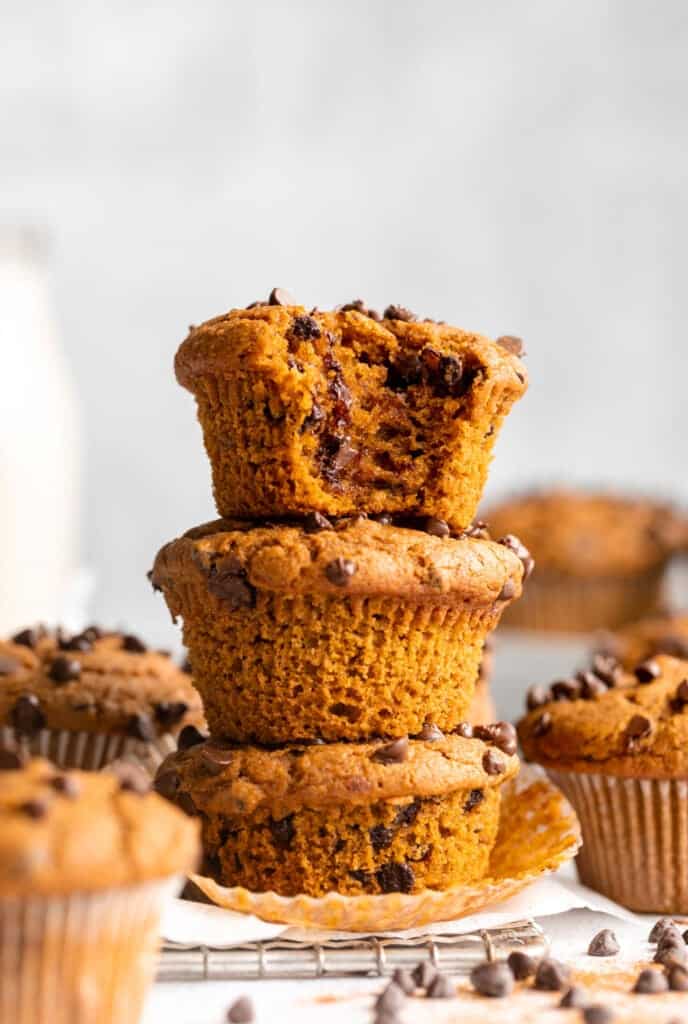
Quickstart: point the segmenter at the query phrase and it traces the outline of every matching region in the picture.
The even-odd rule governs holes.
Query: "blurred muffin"
[[[526,370],[513,351],[521,349],[516,338],[502,339],[502,344],[463,330],[427,320],[420,322],[410,311],[390,305],[381,318],[358,301],[333,312],[308,311],[276,288],[268,301],[232,311],[193,328],[175,356],[176,380],[194,394],[212,470],[216,505],[222,517],[258,517],[315,512],[338,516],[365,510],[371,514],[403,512],[442,518],[456,528],[466,528],[474,516],[487,475],[492,449],[505,416],[526,390]]]
[[[597,657],[595,669],[555,683],[547,690],[535,686],[528,694],[528,713],[519,723],[518,732],[526,759],[540,763],[572,803],[581,822],[584,844],[577,861],[582,882],[637,912],[688,914],[688,707],[688,661],[662,655],[640,662],[630,674],[610,658]]]
[[[0,1021],[16,1024],[132,1024],[139,1019],[144,997],[155,970],[161,908],[179,887],[181,873],[194,869],[198,856],[197,824],[149,791],[143,772],[131,765],[121,765],[115,774],[106,771],[99,773],[61,772],[43,759],[26,763],[19,748],[0,746]]]
[[[210,739],[169,756],[159,768],[155,784],[158,792],[201,819],[206,872],[222,884],[292,896],[302,893],[317,897],[331,891],[354,895],[442,889],[483,877],[497,833],[501,785],[518,772],[515,730],[505,722],[478,730],[483,739],[471,738],[471,727],[463,726],[464,736],[443,734],[434,726],[423,731],[427,739],[305,745],[293,744],[275,749],[239,746]]]
[[[658,610],[662,603],[662,586],[668,561],[686,541],[686,524],[668,505],[649,500],[597,493],[560,489],[530,494],[505,502],[486,513],[494,537],[512,532],[518,535],[534,556],[537,566],[523,599],[504,618],[505,625],[528,629],[568,632],[587,632],[599,629],[613,629]]]
[[[320,515],[302,525],[275,525],[223,519],[192,530],[159,551],[152,573],[152,584],[162,590],[173,617],[183,617],[184,639],[193,663],[194,683],[201,693],[211,734],[246,743],[287,743],[294,739],[357,740],[419,733],[427,719],[449,730],[465,719],[474,693],[483,644],[507,604],[519,596],[526,568],[514,545],[496,544],[481,534],[450,536],[448,526],[431,520],[427,531],[391,526],[360,517],[333,522]]]
[[[77,635],[37,627],[23,630],[7,641],[0,641],[0,738],[19,741],[24,749],[46,757],[62,767],[96,770],[114,759],[130,753],[155,765],[176,746],[176,737],[185,725],[203,726],[202,703],[189,678],[166,653],[148,649],[137,636],[90,627]]]
[[[612,633],[606,633],[597,637],[596,650],[600,654],[613,656],[625,667],[631,669],[640,661],[658,654],[666,654],[676,657],[688,659],[688,612],[677,612],[669,614],[642,619]]]

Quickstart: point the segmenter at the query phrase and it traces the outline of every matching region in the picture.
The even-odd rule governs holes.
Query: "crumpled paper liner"
[[[176,739],[170,734],[166,733],[149,742],[118,735],[68,730],[42,729],[29,736],[16,732],[11,726],[1,726],[0,731],[0,742],[7,745],[17,745],[33,757],[44,757],[60,768],[66,770],[98,771],[113,761],[123,758],[134,760],[142,766],[149,774],[154,775],[159,765],[167,755],[177,749]]]
[[[444,890],[427,890],[414,894],[344,896],[334,892],[320,898],[306,896],[284,897],[273,892],[255,893],[241,887],[226,888],[206,876],[192,875],[191,879],[213,903],[228,909],[251,914],[264,920],[302,927],[371,933],[402,930],[469,915],[511,897],[542,875],[556,869],[575,856],[581,844],[580,829],[576,815],[569,803],[539,769],[525,767],[518,778],[504,786],[499,832],[491,858],[488,875],[481,881]]]

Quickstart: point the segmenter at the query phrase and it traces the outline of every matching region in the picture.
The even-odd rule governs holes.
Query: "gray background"
[[[188,324],[267,294],[273,283],[287,286],[306,303],[328,306],[360,295],[377,306],[396,300],[425,314],[493,334],[519,333],[527,340],[532,389],[505,426],[491,477],[490,494],[550,478],[603,481],[688,496],[685,466],[687,370],[685,261],[688,235],[686,117],[688,6],[677,2],[435,2],[145,3],[5,0],[0,17],[0,218],[47,224],[54,236],[55,292],[63,336],[82,404],[86,439],[83,558],[98,574],[93,613],[104,622],[124,622],[163,643],[175,638],[161,601],[150,594],[143,575],[160,543],[212,515],[208,472],[191,398],[174,383],[171,358]]]

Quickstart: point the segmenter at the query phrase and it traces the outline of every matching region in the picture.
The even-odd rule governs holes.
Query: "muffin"
[[[435,726],[426,728],[423,739],[399,738],[391,742],[288,745],[274,750],[208,740],[169,756],[157,771],[156,790],[201,820],[206,873],[222,884],[289,896],[301,893],[316,897],[332,891],[353,895],[442,889],[482,878],[497,834],[501,785],[518,771],[515,730],[505,722],[476,730],[484,739],[472,737],[470,727],[464,724],[461,735],[443,735]]]
[[[178,668],[167,653],[149,650],[138,637],[91,627],[75,635],[39,627],[22,630],[9,641],[0,641],[0,739],[19,741],[25,750],[44,756],[63,767],[97,770],[113,759],[131,753],[156,765],[176,746],[176,737],[185,725],[203,726],[202,703],[187,674]]]
[[[300,525],[276,525],[220,520],[192,530],[160,550],[150,578],[162,590],[173,617],[183,617],[184,641],[190,652],[196,686],[201,693],[211,734],[244,743],[287,743],[294,739],[356,740],[420,732],[427,719],[448,730],[464,720],[473,695],[485,637],[497,623],[504,607],[519,595],[525,571],[522,548],[492,542],[482,534],[450,536],[446,524],[430,523],[433,534],[356,517],[332,522],[320,515]]]
[[[504,619],[505,625],[529,629],[576,633],[615,628],[658,610],[662,603],[662,587],[668,561],[685,540],[686,526],[667,505],[648,500],[561,489],[527,495],[507,502],[485,513],[495,538],[507,532],[515,532],[532,551],[538,566],[523,600]]]
[[[609,658],[597,657],[594,671],[582,672],[572,679],[557,681],[548,691],[535,686],[528,695],[528,712],[517,727],[525,757],[543,766],[577,811],[585,841],[577,862],[582,882],[637,912],[688,914],[688,661],[663,655],[639,663],[631,674]]]
[[[337,516],[359,512],[430,515],[444,519],[457,529],[471,523],[484,485],[493,446],[504,418],[526,389],[526,371],[515,354],[518,339],[506,338],[500,344],[476,334],[416,317],[400,307],[388,306],[383,318],[356,302],[332,312],[308,311],[276,288],[268,302],[232,311],[193,328],[175,356],[177,381],[194,394],[212,471],[216,505],[222,517],[258,517],[316,512]]]
[[[688,613],[684,612],[675,613],[642,619],[627,626],[614,633],[605,634],[597,638],[596,649],[598,653],[611,655],[618,659],[625,668],[632,669],[638,662],[658,654],[668,654],[675,657],[688,659]]]
[[[24,1024],[135,1024],[155,968],[160,914],[164,901],[176,892],[180,874],[193,869],[198,859],[198,825],[148,789],[143,774],[132,765],[123,765],[114,773],[63,773],[42,759],[26,763],[19,748],[0,747],[0,1021]]]

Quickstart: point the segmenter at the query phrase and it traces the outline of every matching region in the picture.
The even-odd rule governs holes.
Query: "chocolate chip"
[[[207,738],[204,734],[199,731],[195,725],[187,725],[181,731],[177,740],[177,746],[180,751],[184,751],[204,742]]]
[[[321,335],[321,330],[319,324],[313,317],[306,315],[295,316],[292,322],[291,329],[291,333],[293,337],[303,340],[318,339]]]
[[[417,321],[417,316],[412,312],[406,308],[400,305],[390,304],[384,309],[383,317],[386,319],[398,320],[406,322],[413,322]]]
[[[467,722],[463,722],[458,724],[454,730],[454,733],[465,739],[472,739],[474,734],[473,731],[473,726]]]
[[[682,938],[684,942],[684,943],[688,944],[688,929],[682,933]]]
[[[74,651],[85,652],[90,651],[93,647],[93,639],[85,633],[75,634],[71,636],[63,635],[58,635],[58,645],[61,650],[68,651]]]
[[[684,992],[688,991],[688,970],[683,966],[677,964],[672,966],[667,970],[666,975],[670,990]]]
[[[142,795],[149,792],[151,788],[151,780],[143,769],[133,762],[122,760],[118,760],[107,766],[107,771],[114,775],[118,782],[121,791]]]
[[[214,740],[210,739],[204,743],[200,752],[201,758],[206,769],[213,774],[222,774],[226,767],[231,764],[235,757],[235,748],[233,744],[223,742],[219,740]]]
[[[550,690],[553,701],[562,701],[575,700],[580,696],[581,690],[581,682],[577,679],[566,679],[557,681],[553,683]]]
[[[401,353],[389,367],[385,385],[394,391],[402,391],[420,383],[423,378],[423,365],[418,355],[414,353]]]
[[[34,694],[28,693],[19,696],[10,713],[10,722],[19,734],[31,735],[42,729],[46,723],[45,715],[41,709],[39,700]]]
[[[189,710],[188,704],[182,701],[173,702],[165,701],[160,701],[154,705],[155,718],[160,725],[165,728],[171,728],[178,724]]]
[[[587,994],[583,988],[574,985],[567,990],[559,1003],[559,1008],[570,1009],[584,1009],[588,1004],[589,1000]]]
[[[645,738],[651,734],[652,730],[652,723],[645,715],[634,715],[631,719],[626,727],[624,734],[626,752],[630,753],[636,750],[640,740]]]
[[[372,827],[369,831],[369,836],[371,845],[376,853],[390,846],[394,837],[394,831],[380,824]]]
[[[305,532],[311,534],[325,530],[329,530],[333,529],[333,525],[327,517],[318,512],[312,512],[307,514],[304,520],[303,527]]]
[[[289,850],[295,836],[296,832],[293,822],[294,815],[292,814],[278,820],[269,819],[269,827],[274,845],[279,849],[284,850]]]
[[[524,980],[534,975],[537,967],[537,962],[531,957],[520,951],[513,951],[507,959],[507,964],[513,975],[516,980]]]
[[[661,669],[658,663],[651,659],[649,659],[636,666],[634,673],[639,683],[644,684],[650,683],[657,679],[661,674]]]
[[[445,520],[430,516],[425,519],[424,526],[425,532],[432,536],[443,538],[450,536],[451,531],[449,525]]]
[[[147,646],[140,638],[133,634],[127,634],[122,637],[122,649],[130,653],[143,654],[148,650]]]
[[[49,784],[53,790],[68,799],[74,799],[79,795],[80,787],[76,779],[72,776],[64,774],[60,774],[51,778]]]
[[[599,1004],[593,1004],[583,1009],[583,1018],[584,1024],[610,1024],[614,1019],[614,1013],[609,1007]]]
[[[218,563],[214,564],[211,568],[207,584],[209,591],[222,600],[227,602],[231,610],[237,610],[243,608],[250,608],[255,605],[256,591],[248,582],[246,570],[240,561],[234,556],[229,556]]]
[[[68,658],[63,656],[59,656],[53,660],[47,674],[52,681],[59,685],[65,684],[80,677],[81,673],[81,665],[77,660]]]
[[[433,999],[443,999],[454,998],[456,995],[456,989],[445,974],[438,973],[430,985],[427,990],[427,997]]]
[[[619,952],[620,947],[614,932],[609,929],[603,929],[593,937],[588,948],[588,955],[599,957],[607,957],[612,956]]]
[[[531,711],[549,702],[550,696],[549,690],[540,685],[533,685],[527,690],[526,705],[527,709]]]
[[[392,980],[378,997],[375,1003],[375,1007],[378,1012],[387,1012],[393,1014],[400,1010],[405,1003],[405,992]]]
[[[413,995],[416,988],[415,982],[410,972],[401,968],[397,968],[392,975],[392,980],[397,987],[406,995]]]
[[[688,958],[685,945],[682,942],[681,945],[668,945],[658,948],[653,958],[653,962],[662,964],[666,968],[670,968],[674,966],[686,966]]]
[[[535,738],[539,738],[547,734],[551,730],[553,721],[551,713],[546,711],[534,722],[532,733]]]
[[[470,972],[470,980],[474,989],[481,995],[494,998],[502,998],[508,996],[513,991],[514,983],[514,977],[508,965],[503,962],[494,961],[481,963]]]
[[[19,747],[13,745],[3,744],[0,747],[0,771],[12,771],[19,770],[27,764],[29,759],[28,755]]]
[[[415,882],[415,875],[410,865],[394,862],[381,866],[375,873],[376,880],[383,893],[411,893]]]
[[[479,739],[492,744],[509,756],[515,754],[517,747],[517,735],[514,726],[510,723],[503,721],[487,725],[474,727],[474,736]]]
[[[501,774],[505,771],[505,767],[504,763],[492,749],[489,749],[483,756],[482,762],[483,768],[488,775],[494,775]]]
[[[45,630],[41,628],[27,628],[15,634],[11,639],[13,643],[33,649],[36,647],[39,641],[45,634]]]
[[[228,1010],[226,1017],[228,1024],[252,1024],[255,1020],[255,1015],[252,1001],[247,996],[242,996],[233,1003]]]
[[[516,595],[516,585],[513,580],[507,579],[503,585],[497,597],[497,601],[510,600]]]
[[[578,679],[580,683],[580,696],[585,700],[592,700],[603,695],[608,689],[606,684],[592,672],[582,672],[578,674]]]
[[[466,814],[470,812],[484,800],[484,790],[477,788],[470,790],[468,797],[463,805],[463,810]]]
[[[672,702],[672,708],[678,711],[683,709],[688,703],[688,679],[685,679],[679,684]]]
[[[668,918],[660,918],[653,926],[648,937],[648,942],[653,943],[658,943],[661,937],[667,932],[674,935],[680,939],[681,937],[680,931],[672,919]]]
[[[685,943],[684,939],[681,935],[678,928],[673,926],[663,931],[660,935],[657,944],[657,951],[670,947],[676,947],[685,948]]]
[[[21,668],[21,662],[14,658],[4,655],[0,655],[0,677],[5,676],[9,676]]]
[[[397,812],[394,821],[395,827],[405,827],[414,823],[421,809],[421,799],[414,798],[411,803],[401,807]]]
[[[408,756],[409,746],[408,737],[402,737],[382,746],[377,748],[371,756],[372,761],[386,765],[405,762]]]
[[[127,723],[126,728],[127,735],[132,738],[143,741],[148,742],[152,741],[156,736],[156,731],[149,715],[145,713],[135,713],[130,716]]]
[[[159,593],[162,591],[162,587],[158,584],[154,578],[152,569],[146,572],[146,576],[154,592],[155,593]]]
[[[501,336],[496,339],[496,344],[511,354],[519,357],[525,355],[524,345],[522,339],[517,336],[505,335],[506,336]]]
[[[519,538],[512,534],[508,534],[501,538],[498,543],[508,548],[519,558],[522,563],[524,571],[524,580],[528,579],[534,568],[535,562],[529,551]]]
[[[341,587],[347,586],[351,578],[355,573],[357,568],[356,563],[349,559],[338,557],[327,564],[324,571],[327,578],[332,584]]]
[[[28,817],[34,820],[40,820],[46,816],[48,809],[48,805],[45,800],[37,799],[31,799],[19,805],[19,810]]]
[[[425,722],[418,738],[426,742],[436,742],[444,739],[444,733],[440,730],[438,726],[430,722]]]
[[[176,795],[180,784],[180,776],[176,770],[170,769],[160,771],[156,776],[154,782],[153,787],[158,794],[171,802],[175,802]]]
[[[565,988],[570,976],[570,969],[560,962],[553,959],[542,959],[538,965],[535,977],[534,988],[545,991],[559,991]]]
[[[437,969],[427,960],[418,963],[412,972],[412,978],[418,988],[425,990],[431,985],[437,975]]]
[[[615,686],[623,672],[622,667],[615,657],[601,653],[597,653],[593,658],[592,663],[592,672],[609,687]]]
[[[274,287],[270,293],[268,301],[268,305],[275,306],[293,306],[297,304],[289,292],[282,288]]]
[[[657,994],[668,990],[668,982],[665,976],[657,970],[647,968],[640,972],[633,988],[633,992],[639,994]]]

